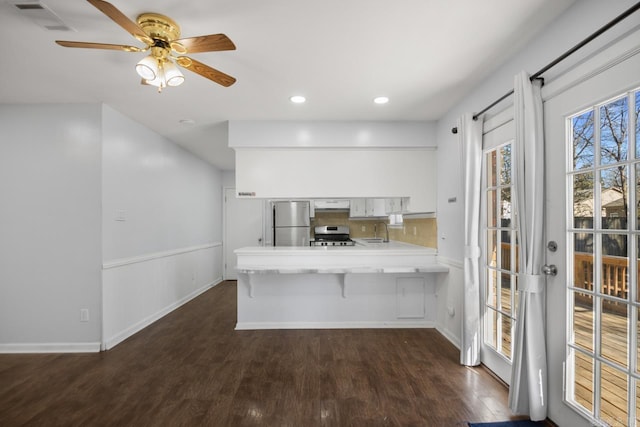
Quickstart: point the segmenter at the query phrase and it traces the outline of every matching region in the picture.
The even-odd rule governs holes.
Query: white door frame
[[[233,266],[231,266],[227,250],[234,249],[229,247],[232,241],[229,233],[234,230],[230,230],[230,222],[228,218],[228,207],[227,196],[233,195],[235,198],[235,187],[223,187],[223,228],[224,232],[223,255],[223,276],[225,280],[236,280],[235,270],[232,271]],[[258,246],[264,244],[265,222],[265,213],[264,211],[265,201],[261,199],[244,199],[249,204],[252,202],[257,205],[256,210],[251,212],[257,218],[259,215],[259,230],[253,230],[256,236],[249,236],[247,240],[241,246]]]

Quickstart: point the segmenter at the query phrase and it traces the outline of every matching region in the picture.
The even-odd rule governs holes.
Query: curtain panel
[[[514,78],[514,116],[516,132],[513,160],[515,165],[514,184],[517,195],[514,206],[520,253],[519,262],[519,303],[513,347],[512,374],[509,396],[509,407],[515,413],[529,415],[532,421],[545,420],[547,413],[547,368],[545,334],[545,276],[540,273],[544,262],[544,231],[543,227],[544,183],[543,106],[540,91],[541,81],[531,82],[528,74],[522,71]]]
[[[480,268],[479,261],[481,252],[479,245],[481,178],[482,154],[482,140],[483,122],[479,120],[473,120],[473,114],[468,113],[460,118],[459,125],[462,148],[462,157],[464,192],[464,256],[463,260],[464,276],[464,284],[462,306],[462,323],[460,363],[467,366],[475,366],[480,364],[481,327],[480,318],[481,309],[480,296]]]

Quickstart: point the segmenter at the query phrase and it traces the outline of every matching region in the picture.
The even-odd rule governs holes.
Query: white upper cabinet
[[[398,197],[394,198],[391,198],[385,199],[385,210],[386,214],[393,214],[402,213],[402,198]]]
[[[387,216],[385,203],[385,199],[379,198],[374,198],[370,199],[366,199],[366,212],[367,216],[374,217],[382,217]]]
[[[359,217],[366,217],[366,199],[359,198],[361,199],[350,199],[350,217],[358,218]]]

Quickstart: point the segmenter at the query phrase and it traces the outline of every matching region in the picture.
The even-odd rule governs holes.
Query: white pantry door
[[[545,118],[546,239],[557,243],[557,251],[547,250],[547,264],[557,266],[557,276],[547,278],[547,309],[546,321],[549,376],[549,417],[559,425],[586,426],[602,423],[614,426],[635,425],[640,416],[640,385],[638,345],[638,238],[640,234],[638,221],[640,180],[640,150],[637,95],[640,84],[640,55],[620,55],[620,62],[610,63],[615,48],[597,64],[597,57],[545,86],[543,90]]]
[[[263,243],[263,219],[264,201],[256,199],[248,199],[236,198],[235,193],[235,188],[225,188],[225,195],[224,211],[225,219],[224,241],[225,255],[225,261],[224,276],[225,280],[237,280],[236,268],[237,264],[237,257],[234,252],[238,248],[249,246],[261,246]]]

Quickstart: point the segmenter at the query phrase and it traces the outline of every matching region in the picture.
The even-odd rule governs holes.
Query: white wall
[[[0,352],[81,351],[98,351],[102,343],[110,347],[220,281],[222,277],[222,174],[219,170],[110,108],[96,104],[0,105],[0,274]],[[89,322],[80,322],[80,309],[89,309]]]
[[[105,105],[103,116],[103,260],[104,340],[106,348],[111,347],[210,287],[222,280],[222,172],[183,149]]]
[[[100,275],[101,263],[101,107],[97,104],[55,105],[0,105],[0,351],[98,351],[101,335]],[[80,308],[89,309],[89,322],[80,323]]]

